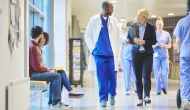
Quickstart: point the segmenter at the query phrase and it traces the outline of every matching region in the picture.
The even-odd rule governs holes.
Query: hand
[[[145,41],[140,39],[138,39],[137,44],[137,45],[141,45],[145,44]]]
[[[137,45],[139,38],[135,37],[133,40]]]
[[[128,44],[130,44],[130,40],[128,39],[126,39],[125,43]]]
[[[121,66],[121,59],[119,58],[118,62],[118,66]]]
[[[161,44],[162,43],[158,42],[157,41],[156,46],[160,46]]]
[[[57,72],[55,68],[51,68],[49,71],[49,72],[53,72],[56,73]]]
[[[160,47],[165,48],[165,44],[160,43]]]

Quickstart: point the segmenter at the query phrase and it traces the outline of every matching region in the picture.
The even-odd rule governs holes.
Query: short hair
[[[147,19],[149,15],[149,12],[145,9],[141,9],[137,12],[139,13],[144,17]]]
[[[157,17],[156,24],[158,23],[162,23],[160,24],[164,25],[163,19],[161,17]]]
[[[43,32],[44,37],[46,40],[46,41],[44,45],[47,45],[49,41],[49,34],[47,32]]]
[[[34,26],[36,27],[32,27],[31,31],[31,35],[33,39],[37,38],[39,35],[43,33],[43,31],[42,27],[38,26]]]
[[[111,3],[112,5],[112,3],[108,1],[104,1],[102,4],[102,9],[107,8]]]
[[[188,0],[187,6],[188,4],[188,8],[190,11],[190,0]]]

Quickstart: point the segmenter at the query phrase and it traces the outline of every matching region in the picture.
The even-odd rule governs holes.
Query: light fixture
[[[168,16],[173,16],[175,14],[173,13],[168,13]]]
[[[156,15],[151,15],[152,18],[156,18],[158,16]]]
[[[126,21],[125,18],[121,18],[123,19],[120,19],[120,21]]]
[[[118,1],[114,0],[109,1],[112,3],[116,3]]]

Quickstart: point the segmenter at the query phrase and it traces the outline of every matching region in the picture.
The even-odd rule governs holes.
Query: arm
[[[171,48],[171,42],[171,41],[167,43],[169,44],[161,44],[160,47],[169,48]]]
[[[150,34],[151,38],[150,36],[151,39],[147,40],[146,39],[144,45],[146,46],[150,46],[151,44],[151,46],[156,44],[156,35],[155,30],[153,26],[150,26],[149,30],[150,28]]]
[[[95,45],[93,41],[93,31],[92,18],[91,18],[88,24],[84,35],[86,44],[87,44],[88,49],[89,47],[90,53],[92,53],[95,47]]]
[[[180,37],[176,37],[176,42],[177,52],[180,53],[180,44],[181,40]]]
[[[43,67],[40,66],[39,58],[38,53],[36,47],[31,47],[29,51],[31,52],[29,52],[30,54],[29,59],[30,57],[30,63],[34,71],[39,72],[48,72],[49,70],[47,68]]]
[[[153,49],[159,46],[161,44],[158,42],[154,45],[152,45],[152,47]]]

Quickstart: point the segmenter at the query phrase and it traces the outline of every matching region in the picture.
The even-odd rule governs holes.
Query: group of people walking
[[[113,12],[113,6],[111,2],[107,1],[102,3],[102,12],[92,17],[89,22],[86,29],[85,34],[85,40],[90,52],[89,66],[88,69],[90,71],[96,71],[98,80],[100,102],[102,107],[106,107],[108,99],[108,94],[110,94],[110,104],[113,105],[115,104],[116,89],[116,83],[118,66],[122,66],[124,76],[126,93],[128,95],[130,95],[131,89],[131,75],[135,83],[134,87],[138,97],[139,101],[136,106],[142,106],[144,101],[145,105],[151,103],[150,97],[151,83],[151,73],[153,68],[153,70],[156,83],[156,94],[161,96],[161,92],[167,94],[168,85],[169,63],[169,59],[168,48],[171,48],[171,37],[169,33],[163,30],[164,23],[161,17],[158,17],[156,21],[156,28],[147,22],[148,17],[150,13],[145,9],[140,9],[137,13],[137,23],[128,22],[126,26],[130,28],[126,34],[122,34],[122,30],[119,26],[117,21],[115,17],[111,16]],[[187,29],[190,27],[189,16],[179,21],[175,29],[174,34],[177,38],[178,51],[183,53],[180,53],[180,64],[182,64],[180,68],[181,88],[184,90],[181,94],[183,103],[186,100],[186,107],[188,101],[190,98],[190,87],[186,87],[190,84],[189,75],[190,73],[185,69],[190,69],[189,59],[188,55],[190,55],[189,49],[187,49],[189,44],[190,31]],[[121,43],[118,53],[117,46],[118,39]],[[188,9],[190,3],[188,1]],[[144,89],[144,95],[142,94]],[[184,69],[183,65],[186,67]]]
[[[124,77],[126,94],[130,96],[131,90],[131,75],[134,82],[134,89],[137,94],[139,102],[138,101],[137,106],[142,106],[144,101],[145,105],[151,103],[150,95],[151,87],[151,73],[153,68],[153,70],[156,83],[156,94],[161,96],[161,92],[167,94],[168,85],[169,63],[169,59],[168,48],[171,48],[171,38],[169,33],[163,30],[164,23],[161,17],[158,17],[156,23],[156,28],[147,22],[148,17],[150,13],[145,9],[140,9],[137,13],[137,22],[128,22],[127,26],[130,30],[124,34],[115,17],[112,16],[113,10],[113,6],[111,2],[107,1],[102,3],[102,12],[99,14],[93,16],[90,20],[88,24],[84,35],[86,44],[90,51],[89,64],[88,71],[96,71],[97,75],[99,89],[99,93],[100,103],[102,107],[107,107],[108,96],[110,99],[110,105],[115,105],[115,101],[117,82],[117,74],[118,66],[122,66]],[[43,60],[43,52],[42,47],[48,43],[49,39],[49,36],[41,27],[37,26],[31,29],[31,35],[33,40],[30,41],[29,56],[29,73],[31,80],[42,80],[50,82],[50,90],[49,101],[48,106],[54,109],[68,109],[70,106],[61,102],[61,94],[62,88],[64,85],[69,92],[69,98],[81,98],[85,94],[80,94],[74,91],[71,87],[67,78],[64,71],[58,74],[55,69],[47,67]],[[178,53],[180,53],[180,82],[181,96],[184,107],[184,109],[188,109],[190,97],[190,49],[188,49],[190,45],[190,29],[189,31],[190,23],[190,16],[187,16],[179,21],[175,29],[173,34],[177,37],[176,40],[177,45]],[[118,40],[121,42],[120,47],[118,52]],[[190,8],[190,2],[188,2],[188,8]],[[142,94],[144,89],[144,95]]]

